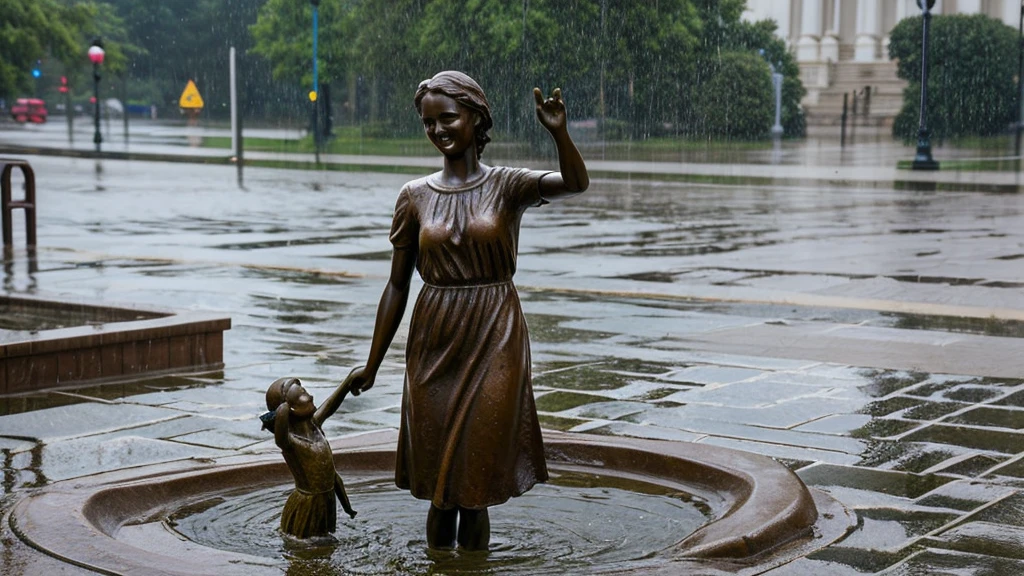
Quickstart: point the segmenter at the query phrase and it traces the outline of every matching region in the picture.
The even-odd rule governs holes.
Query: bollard
[[[845,147],[846,134],[846,130],[848,115],[848,93],[843,93],[843,105],[841,119],[841,147]]]
[[[8,249],[13,246],[13,222],[12,213],[14,209],[19,208],[24,210],[27,242],[27,247],[36,247],[36,224],[35,183],[34,172],[29,164],[24,160],[0,158],[0,212],[2,212],[2,231],[4,248]],[[12,173],[15,168],[20,168],[25,180],[25,194],[23,200],[12,200]]]

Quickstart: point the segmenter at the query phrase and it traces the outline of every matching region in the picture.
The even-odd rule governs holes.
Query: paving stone
[[[681,419],[699,418],[738,423],[769,428],[792,429],[803,423],[820,419],[824,416],[852,411],[860,402],[826,397],[807,397],[792,400],[764,407],[750,408],[705,405],[681,406],[674,409]]]
[[[640,402],[628,402],[619,401],[615,402],[601,402],[583,405],[566,411],[559,415],[567,417],[600,419],[607,420],[617,420],[626,416],[643,412],[648,409],[648,405]]]
[[[676,429],[650,425],[641,425],[625,422],[612,422],[597,426],[589,427],[583,430],[583,425],[572,429],[572,431],[586,431],[588,433],[601,435],[630,437],[685,442],[691,442],[699,440],[703,435],[683,431]]]
[[[654,410],[642,413],[641,417],[631,417],[630,422],[651,424],[667,427],[674,427],[693,432],[720,437],[725,437],[797,447],[840,452],[851,455],[858,455],[864,450],[864,443],[859,440],[843,437],[786,430],[770,429],[742,424],[688,417],[682,418],[678,414],[685,406],[678,409]]]
[[[845,546],[841,541],[841,543],[810,554],[809,559],[841,564],[857,569],[862,573],[871,574],[879,572],[898,563],[911,554],[910,550],[891,552],[874,550],[870,551],[865,549]]]
[[[945,525],[957,518],[957,514],[901,510],[889,508],[869,508],[856,510],[860,519],[857,529],[843,540],[842,546],[846,547],[893,552],[898,552],[922,536]]]
[[[920,442],[906,442],[902,440],[867,440],[867,448],[862,454],[862,459],[858,466],[889,470],[920,473],[931,472],[960,461],[964,458],[977,454],[976,450],[957,446]]]
[[[82,403],[70,406],[63,406],[3,417],[0,421],[0,436],[11,436],[35,438],[49,443],[57,439],[107,432],[180,417],[181,412],[164,408],[119,404]]]
[[[797,431],[826,434],[847,435],[851,432],[860,428],[872,420],[872,416],[856,414],[839,414],[821,418],[793,428]]]
[[[695,390],[682,391],[665,398],[665,400],[681,403],[698,403],[747,408],[768,406],[779,403],[814,397],[821,397],[826,390],[819,387],[758,380],[719,385],[708,386]]]
[[[963,460],[951,462],[948,466],[940,470],[934,470],[945,474],[954,474],[972,477],[978,477],[984,475],[1007,459],[1003,456],[988,454],[977,454]]]
[[[771,576],[862,576],[868,572],[863,571],[842,563],[822,560],[817,560],[804,557],[796,560],[783,566],[765,573]]]
[[[851,465],[859,461],[859,457],[838,452],[791,446],[712,436],[705,436],[698,442],[760,454],[778,459],[804,461],[812,461],[823,462],[840,465]]]
[[[987,429],[962,427],[939,424],[933,424],[913,432],[904,438],[905,441],[931,442],[965,447],[1010,454],[1017,453],[1024,444],[1024,434]]]
[[[950,422],[990,427],[1005,428],[1017,430],[1024,429],[1024,410],[1017,410],[980,406],[959,414],[946,420]]]
[[[910,473],[846,466],[838,466],[830,464],[820,464],[799,470],[798,474],[806,484],[816,486],[840,486],[897,496],[903,498],[916,498],[954,480],[954,478],[934,474],[922,475]]]
[[[998,502],[989,507],[975,513],[968,517],[969,521],[987,522],[1019,527],[1024,529],[1024,493],[1017,493]]]
[[[224,451],[185,445],[175,442],[130,436],[95,436],[67,440],[45,445],[42,451],[42,461],[39,471],[50,482],[113,470],[189,458],[208,458],[226,455]]]
[[[692,383],[705,385],[716,384],[726,384],[741,381],[763,375],[763,371],[759,370],[721,366],[695,366],[673,373],[665,378],[671,382]]]
[[[36,446],[36,444],[21,440],[0,437],[0,451],[12,453],[26,452]]]
[[[958,480],[943,485],[917,499],[918,504],[924,506],[931,506],[948,507],[963,510],[972,510],[981,506],[1012,495],[1017,491],[1009,487],[971,480]]]
[[[872,439],[877,439],[888,438],[900,435],[914,429],[922,426],[921,422],[908,421],[892,418],[875,418],[858,428],[851,431],[850,435],[855,438]]]
[[[251,420],[221,423],[208,429],[185,433],[169,437],[171,441],[210,448],[228,450],[236,450],[249,447],[273,437],[272,432],[262,430],[260,421],[255,418]]]
[[[1018,559],[1024,559],[1024,528],[986,522],[967,522],[927,539],[926,545],[988,556]]]
[[[596,403],[607,402],[607,398],[596,394],[556,391],[536,395],[536,404],[537,410],[541,412],[560,413],[584,405]]]
[[[892,415],[897,416],[907,409],[923,404],[926,400],[899,395],[872,402],[857,411],[874,416],[883,416]]]
[[[998,576],[1018,574],[1024,573],[1024,561],[959,552],[930,549],[913,556],[891,571],[886,572],[886,576],[961,576],[966,574],[992,576]]]
[[[689,314],[667,318],[654,316],[593,318],[576,320],[563,320],[559,326],[572,329],[614,334],[626,334],[646,338],[656,338],[688,336],[725,328],[732,328],[761,323],[760,319],[708,314],[689,313]]]

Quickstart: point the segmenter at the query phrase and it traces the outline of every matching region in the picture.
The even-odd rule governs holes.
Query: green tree
[[[0,11],[0,96],[11,97],[32,89],[31,69],[37,60],[52,58],[62,63],[70,65],[84,54],[80,37],[82,28],[88,25],[98,9],[96,5],[91,3],[66,4],[55,0],[4,0],[3,7]]]
[[[413,131],[411,98],[418,82],[442,69],[461,69],[479,80],[490,98],[498,132],[544,140],[544,134],[536,130],[529,93],[533,86],[564,88],[572,118],[597,118],[605,132],[641,138],[654,135],[696,133],[706,127],[694,104],[703,87],[722,69],[720,58],[731,52],[757,53],[761,49],[785,74],[783,122],[789,133],[803,132],[799,101],[803,94],[795,62],[770,22],[742,23],[743,0],[519,0],[321,0],[322,26],[331,32],[321,35],[321,74],[326,80],[346,82],[348,117],[394,130]],[[294,83],[309,82],[309,4],[290,0],[267,0],[252,31],[255,41],[254,52],[273,62],[275,78]]]
[[[929,66],[927,122],[933,136],[938,139],[971,135],[988,135],[1002,132],[1015,120],[1017,57],[1017,33],[1013,28],[984,15],[941,15],[932,17],[928,60]],[[898,76],[910,82],[904,93],[904,104],[893,125],[893,134],[908,141],[916,139],[919,121],[922,20],[920,16],[902,20],[891,32],[890,58],[896,61]]]
[[[695,108],[698,132],[714,136],[744,139],[757,139],[767,137],[774,120],[774,101],[770,70],[767,62],[756,54],[735,51],[722,53],[722,57],[714,61],[713,67],[696,100]]]
[[[743,0],[700,0],[701,19],[704,24],[700,53],[694,76],[694,101],[700,100],[703,94],[712,89],[704,84],[721,68],[717,60],[724,54],[730,52],[743,52],[749,54],[760,54],[783,75],[782,100],[782,123],[786,136],[804,136],[806,123],[800,102],[806,94],[799,75],[799,67],[794,56],[787,48],[784,41],[776,35],[777,23],[771,20],[748,22],[740,19],[743,7]],[[690,125],[709,127],[707,123],[697,116]],[[774,100],[769,106],[774,110]],[[760,81],[756,78],[750,79],[755,82]]]

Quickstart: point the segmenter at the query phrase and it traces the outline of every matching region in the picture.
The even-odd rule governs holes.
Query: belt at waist
[[[476,289],[481,288],[507,286],[512,286],[514,282],[510,279],[507,280],[494,282],[480,283],[452,284],[454,285],[439,285],[430,283],[425,281],[424,286],[440,290]]]

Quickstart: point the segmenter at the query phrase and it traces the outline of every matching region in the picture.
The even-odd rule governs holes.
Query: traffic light
[[[34,78],[39,78],[42,76],[41,65],[41,61],[37,60],[31,72]]]
[[[66,76],[61,76],[60,79],[59,93],[67,93],[69,89],[68,85],[68,81]]]

